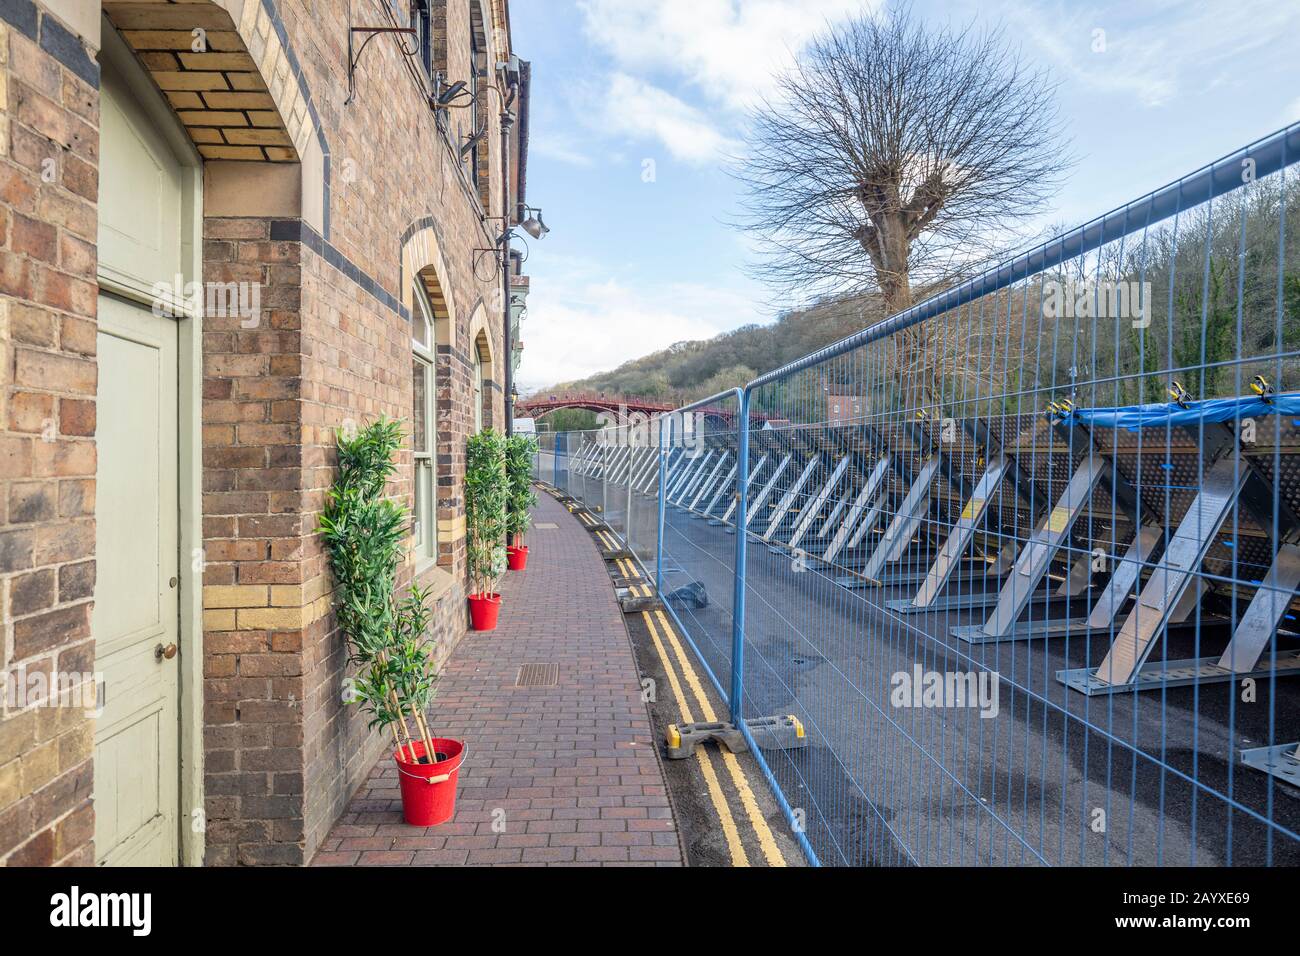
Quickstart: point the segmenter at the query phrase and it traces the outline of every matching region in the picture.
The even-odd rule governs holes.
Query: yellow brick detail
[[[258,161],[263,158],[260,148],[244,146],[219,146],[203,145],[199,147],[200,154],[206,159],[216,159]]]
[[[302,586],[294,585],[275,585],[270,587],[270,606],[280,608],[301,607],[306,603],[304,599],[304,590]]]
[[[201,53],[183,52],[178,55],[185,68],[192,70],[228,70],[242,72],[251,72],[257,69],[252,59],[248,54],[240,52],[214,53]]]
[[[268,129],[227,129],[225,133],[227,140],[232,144],[249,144],[279,146],[288,146],[292,145],[288,136],[283,130],[276,128]]]
[[[225,632],[237,630],[235,610],[209,610],[203,612],[203,628],[205,632]]]
[[[215,72],[179,72],[161,71],[151,74],[161,90],[227,90],[228,86],[223,73]]]
[[[241,609],[237,613],[238,630],[298,630],[304,626],[304,608],[267,608],[265,609]]]
[[[249,124],[243,112],[210,110],[180,110],[177,115],[185,126],[224,127],[245,127]]]
[[[189,30],[166,31],[158,30],[132,31],[123,31],[123,36],[134,49],[141,50],[191,50],[194,38]]]
[[[36,739],[37,721],[36,711],[30,710],[11,716],[0,722],[0,763],[6,763],[19,757],[29,749]]]
[[[257,608],[269,606],[268,591],[267,585],[245,585],[243,586],[208,586],[204,588],[204,609],[245,608]]]
[[[204,97],[209,108],[232,110],[275,110],[275,104],[269,94],[254,92],[211,92]]]
[[[9,807],[18,801],[21,793],[21,760],[14,760],[0,767],[0,807]]]
[[[38,747],[23,755],[21,762],[23,785],[29,792],[37,790],[55,778],[59,772],[59,744],[56,739]]]
[[[83,763],[93,755],[95,724],[88,719],[77,729],[58,738],[60,772],[64,772]]]

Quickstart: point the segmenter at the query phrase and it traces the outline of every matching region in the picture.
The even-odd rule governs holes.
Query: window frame
[[[478,133],[481,108],[479,101],[479,58],[486,55],[486,51],[480,50],[478,37],[471,17],[469,34],[470,44],[470,54],[469,87],[473,112],[473,120],[471,134]],[[481,190],[480,177],[480,150],[483,145],[482,140],[473,147],[470,156],[470,179],[476,191]]]
[[[413,492],[413,532],[417,572],[438,563],[437,493],[436,454],[437,443],[436,362],[433,309],[422,282],[417,275],[414,285],[415,306],[412,317],[412,413],[415,414],[416,369],[422,370],[424,377],[424,449],[416,448],[416,428],[413,420],[411,432]],[[429,340],[423,343],[415,334],[415,324],[422,320]]]
[[[476,342],[474,349],[473,399],[474,409],[475,434],[483,432],[485,426],[484,405],[486,383],[483,358]]]
[[[434,74],[431,0],[411,0],[410,19],[411,25],[417,32],[419,50],[424,78],[432,84]]]

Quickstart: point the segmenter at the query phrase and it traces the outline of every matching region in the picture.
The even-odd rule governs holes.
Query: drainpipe
[[[516,87],[511,85],[509,97],[503,105],[501,117],[501,159],[503,232],[508,236],[501,242],[501,253],[504,372],[505,433],[508,438],[514,434],[513,369],[513,341],[511,323],[511,283],[510,242],[509,238],[511,205],[510,188],[510,135],[515,119],[510,107],[516,96]]]

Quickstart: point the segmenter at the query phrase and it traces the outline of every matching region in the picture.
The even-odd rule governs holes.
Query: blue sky
[[[519,377],[520,393],[601,371],[682,340],[707,338],[746,323],[773,321],[777,310],[766,290],[744,274],[748,242],[725,223],[737,210],[738,187],[720,166],[743,132],[744,109],[767,88],[774,69],[830,22],[885,6],[874,0],[512,0],[515,46],[533,65],[529,202],[542,208],[553,233],[530,249],[532,293],[523,332],[526,349]],[[923,21],[1003,25],[1027,62],[1049,68],[1060,82],[1059,107],[1079,159],[1042,224],[1083,222],[1300,117],[1300,3],[1295,0],[1135,0],[1094,4],[1065,0],[914,0],[913,10]]]

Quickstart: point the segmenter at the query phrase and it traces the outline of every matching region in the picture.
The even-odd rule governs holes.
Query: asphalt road
[[[987,612],[951,612],[905,617],[884,609],[885,600],[912,597],[916,586],[849,592],[814,566],[800,573],[789,556],[750,540],[745,660],[747,715],[795,714],[806,724],[812,743],[806,750],[766,754],[789,803],[806,814],[808,839],[825,865],[1296,865],[1300,859],[1300,792],[1238,762],[1240,749],[1300,739],[1300,688],[1295,680],[1259,681],[1254,702],[1244,702],[1237,682],[1087,698],[1057,682],[1058,669],[1098,665],[1109,647],[1109,636],[970,645],[948,635],[952,627],[983,622]],[[678,602],[673,606],[708,665],[726,683],[730,668],[731,598],[735,535],[670,507],[664,536],[668,561],[682,570],[669,576],[666,590],[698,579],[706,588],[710,604],[702,609]],[[997,714],[985,719],[976,709],[893,706],[894,676],[919,666],[926,672],[985,671],[997,673]],[[1225,640],[1208,634],[1168,638],[1163,654],[1170,660],[1219,654]],[[1298,643],[1283,637],[1283,650]]]

